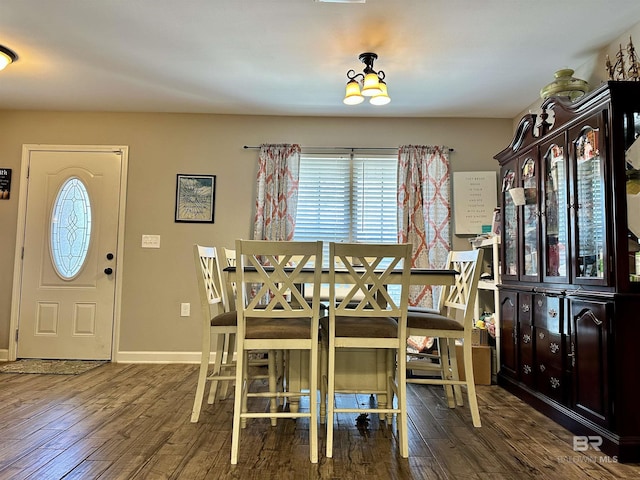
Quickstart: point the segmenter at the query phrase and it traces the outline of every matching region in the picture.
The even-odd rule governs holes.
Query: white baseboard
[[[193,364],[199,364],[201,359],[201,352],[168,352],[164,351],[158,352],[136,352],[126,351],[124,352],[118,352],[116,356],[112,361],[115,363],[155,363],[168,364],[172,363]],[[9,353],[8,349],[0,349],[0,362],[9,360]],[[210,362],[214,363],[216,353],[212,351]]]
[[[177,363],[200,364],[201,352],[148,352],[122,351],[117,353],[116,357],[112,361],[115,363],[162,363],[164,364]],[[211,362],[213,362],[215,358],[215,352],[212,352],[211,358]]]

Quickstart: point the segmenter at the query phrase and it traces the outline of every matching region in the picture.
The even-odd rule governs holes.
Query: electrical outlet
[[[190,303],[181,303],[181,307],[180,314],[182,317],[189,317],[190,315]]]

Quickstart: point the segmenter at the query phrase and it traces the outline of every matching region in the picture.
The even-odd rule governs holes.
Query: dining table
[[[335,372],[336,390],[356,393],[377,391],[382,392],[386,390],[386,360],[386,352],[380,349],[347,349],[336,352]],[[288,353],[287,381],[292,391],[299,391],[308,386],[308,355],[304,355],[301,350],[293,350]],[[411,268],[410,284],[416,286],[443,286],[452,285],[458,272],[451,269],[437,269]],[[314,275],[314,269],[304,267],[299,277],[301,281],[313,281]],[[400,284],[402,269],[397,269],[388,276],[390,285]],[[350,274],[345,270],[336,269],[335,283],[346,282]],[[236,282],[236,266],[229,266],[224,269],[230,282]],[[250,282],[255,271],[255,278],[259,279],[255,267],[245,267],[245,279]],[[321,282],[328,285],[329,281],[329,267],[322,269]],[[296,398],[290,398],[289,407],[292,411],[297,411],[299,406]],[[380,405],[385,405],[387,401],[385,393],[378,393],[377,400]],[[321,402],[321,419],[323,414],[324,402]]]

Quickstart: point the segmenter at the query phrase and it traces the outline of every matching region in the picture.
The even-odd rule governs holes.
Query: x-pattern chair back
[[[358,255],[357,249],[364,248],[360,245],[354,244],[352,245],[336,245],[335,248],[341,251],[334,254],[334,268],[344,268],[350,276],[350,283],[346,286],[349,290],[338,302],[336,306],[337,312],[340,316],[347,310],[353,314],[366,314],[366,316],[398,316],[400,311],[400,306],[389,293],[388,286],[393,271],[402,268],[402,259],[398,257],[389,257],[381,252],[379,256],[372,256],[372,251],[369,251],[367,256]],[[335,288],[335,284],[331,284],[330,288]]]
[[[272,312],[280,316],[284,310],[289,315],[309,317],[313,310],[308,301],[304,299],[303,285],[299,279],[303,267],[312,259],[311,255],[302,256],[298,255],[294,256],[300,261],[292,267],[292,255],[249,255],[245,257],[247,261],[246,265],[255,268],[259,277],[254,285],[256,295],[248,302],[247,310],[260,309],[262,313]],[[265,298],[268,303],[264,306]]]
[[[477,267],[477,253],[473,251],[452,251],[449,255],[449,268],[456,270],[458,274],[453,285],[448,288],[445,293],[444,307],[449,310],[449,316],[455,316],[451,310],[456,310],[463,313],[466,321],[467,313],[471,312],[470,299],[473,289],[474,272]]]
[[[216,249],[212,247],[198,246],[198,254],[204,290],[205,289],[209,305],[220,304],[222,303],[222,292],[221,288],[222,284],[222,280],[219,276],[219,271],[217,267],[217,258]]]

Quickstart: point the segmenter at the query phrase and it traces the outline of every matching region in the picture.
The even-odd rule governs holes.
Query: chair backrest
[[[205,321],[209,321],[214,316],[224,311],[222,288],[222,281],[218,255],[215,247],[196,245],[193,248],[199,294],[201,306]]]
[[[223,250],[228,267],[229,266],[236,266],[236,252],[234,249],[224,248]]]
[[[317,322],[322,265],[322,242],[273,241],[255,240],[236,240],[236,251],[237,310],[245,319],[253,317],[268,318],[281,318],[314,317]],[[313,289],[312,295],[305,298],[305,283]],[[297,258],[297,265],[291,265],[291,258]]]
[[[222,292],[224,309],[228,312],[236,310],[236,282],[234,282],[228,272],[224,272],[224,268],[229,267],[236,267],[236,253],[234,249],[224,248],[219,249],[220,264],[222,271],[221,275],[223,284]]]
[[[337,316],[366,317],[406,317],[410,276],[410,264],[411,244],[376,244],[330,243],[329,249],[330,253],[329,263],[330,267],[329,284],[330,309]]]
[[[442,292],[440,301],[441,307],[440,311],[451,318],[455,318],[464,323],[465,328],[472,327],[475,302],[480,274],[480,267],[483,253],[482,249],[465,251],[451,251],[448,257],[447,268],[458,271],[453,285],[445,287]]]

